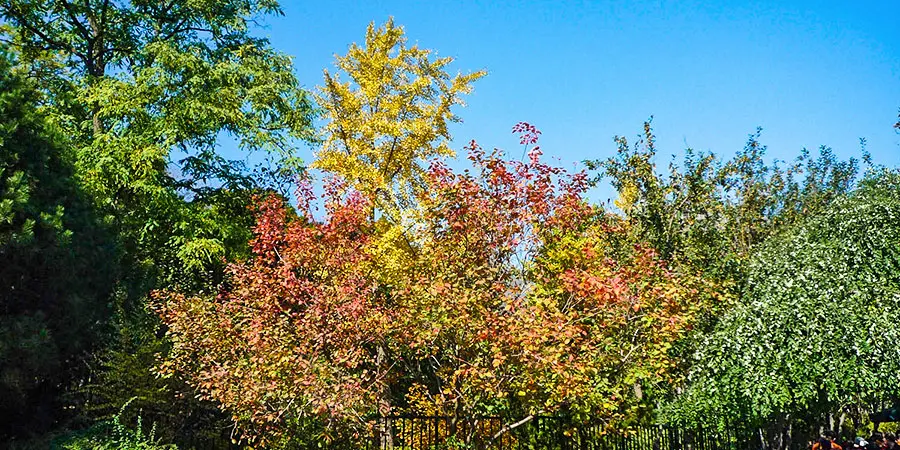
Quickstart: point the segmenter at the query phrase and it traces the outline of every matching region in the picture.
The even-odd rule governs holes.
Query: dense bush
[[[900,175],[894,172],[882,172],[865,180],[857,191],[765,243],[750,263],[748,283],[738,306],[727,313],[715,331],[705,339],[691,375],[689,388],[670,412],[672,420],[691,423],[739,421],[759,424],[775,422],[785,425],[802,419],[810,423],[830,423],[832,418],[845,414],[857,424],[866,422],[867,405],[876,405],[900,392],[900,381],[896,376],[900,367],[900,330],[895,323],[900,304]]]

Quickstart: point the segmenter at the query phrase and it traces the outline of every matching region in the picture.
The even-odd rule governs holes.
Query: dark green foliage
[[[211,402],[199,401],[192,389],[176,377],[161,377],[156,375],[156,370],[163,361],[169,350],[169,341],[162,336],[163,332],[156,318],[147,311],[134,311],[129,313],[120,308],[113,320],[115,331],[114,337],[104,350],[91,359],[93,374],[91,381],[77,389],[82,399],[80,406],[82,414],[90,418],[109,421],[117,417],[130,423],[142,417],[156,426],[156,436],[161,442],[175,443],[184,448],[228,448],[233,428],[227,416],[216,408]],[[131,406],[126,409],[121,409],[125,401]]]
[[[111,311],[108,304],[117,274],[115,246],[73,178],[72,151],[35,109],[37,94],[34,88],[13,73],[9,59],[3,53],[0,57],[0,262],[0,418],[0,441],[12,433],[37,432],[53,425],[60,417],[60,395],[69,383],[82,377],[86,368],[81,359],[97,346]]]
[[[157,424],[153,423],[147,431],[141,415],[137,416],[133,427],[128,426],[125,411],[132,406],[132,401],[128,401],[120,409],[118,413],[111,420],[100,422],[86,430],[55,439],[51,446],[52,450],[177,450],[177,446],[163,444],[157,436]]]

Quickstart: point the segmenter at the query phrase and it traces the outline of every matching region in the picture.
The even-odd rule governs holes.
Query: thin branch
[[[104,30],[105,30],[108,8],[109,10],[109,5],[110,1],[108,0],[104,0],[104,1],[101,7],[100,23]]]
[[[22,13],[10,9],[8,13],[4,15],[12,16],[14,21],[20,26],[32,33],[36,35],[47,44],[57,47],[54,50],[68,50],[73,53],[77,54],[72,46],[63,42],[51,38],[37,27],[27,22],[27,21]],[[18,20],[16,20],[16,16],[18,16]]]
[[[91,47],[91,34],[85,26],[80,22],[72,9],[71,4],[66,0],[61,0],[62,4],[70,18],[74,26],[78,28],[82,32],[82,36],[89,44]]]
[[[509,424],[505,426],[495,434],[493,436],[491,440],[492,442],[495,441],[503,435],[514,429],[527,423],[534,419],[535,416],[532,414],[512,424]]]

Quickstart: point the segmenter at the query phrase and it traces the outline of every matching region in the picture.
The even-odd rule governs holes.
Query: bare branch
[[[493,436],[491,440],[494,441],[501,437],[503,435],[514,429],[527,423],[534,419],[535,415],[530,415],[512,424],[509,424],[505,426],[495,434]]]

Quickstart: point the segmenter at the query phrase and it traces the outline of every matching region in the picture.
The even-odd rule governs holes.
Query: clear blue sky
[[[643,120],[653,115],[663,166],[686,146],[730,155],[742,147],[748,135],[761,125],[770,158],[793,159],[803,147],[831,146],[840,157],[859,156],[859,137],[865,137],[876,162],[900,166],[900,137],[893,128],[900,105],[900,0],[863,1],[536,1],[420,2],[327,0],[314,2],[283,0],[284,17],[270,18],[260,33],[270,38],[275,48],[294,56],[298,75],[308,88],[321,84],[323,68],[332,67],[334,53],[344,54],[350,42],[362,42],[369,21],[384,22],[390,15],[405,28],[410,41],[456,59],[455,69],[463,71],[486,69],[489,75],[478,82],[466,108],[459,111],[465,122],[453,129],[457,149],[473,138],[486,147],[499,147],[520,155],[510,129],[518,120],[533,123],[543,131],[542,149],[568,166],[585,159],[611,156],[614,152],[613,135],[636,136]],[[596,200],[604,201],[610,192],[601,192]]]

